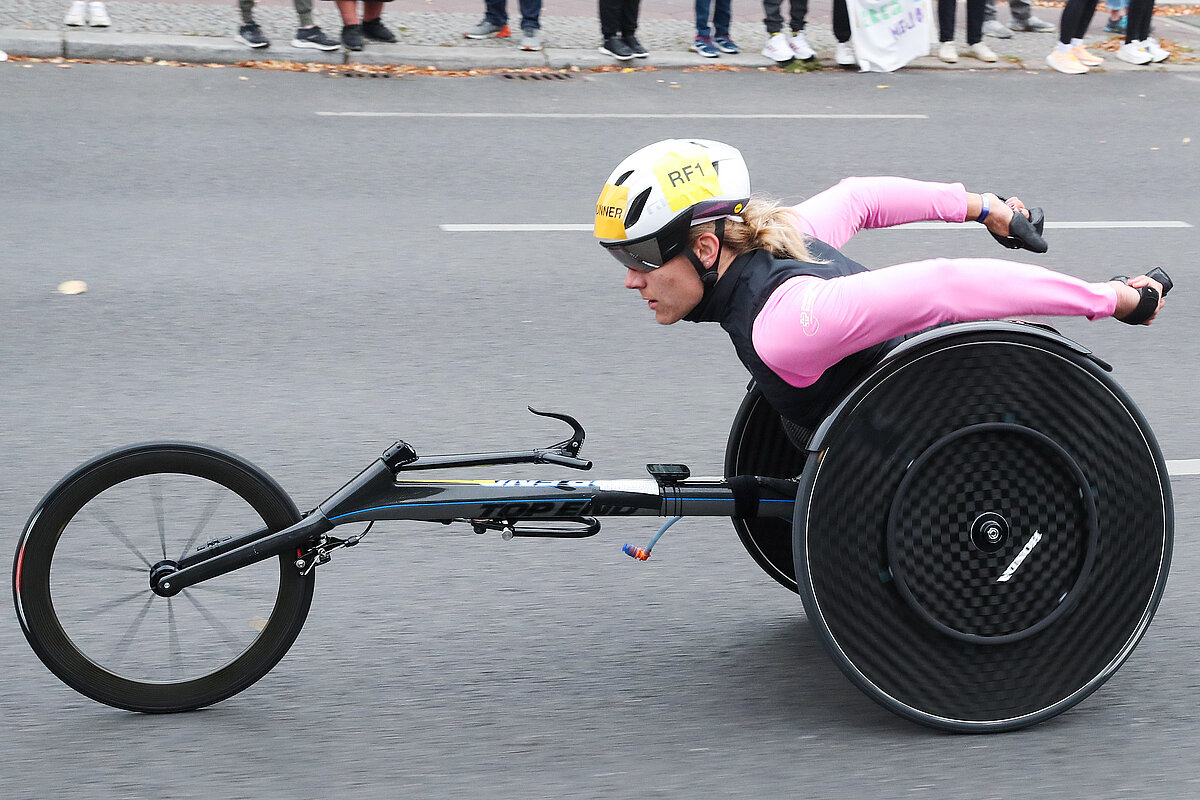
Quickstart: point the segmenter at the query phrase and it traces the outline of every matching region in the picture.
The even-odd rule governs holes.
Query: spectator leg
[[[530,30],[540,30],[540,13],[542,6],[542,0],[520,0],[521,22],[521,27],[523,31]]]
[[[851,28],[846,0],[833,0],[833,31],[836,41],[840,43],[844,43],[850,41],[851,37]]]

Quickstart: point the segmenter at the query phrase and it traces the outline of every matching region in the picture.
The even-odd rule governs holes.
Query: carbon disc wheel
[[[289,649],[305,621],[313,593],[313,575],[301,576],[288,553],[200,583],[172,597],[161,597],[150,589],[151,572],[194,552],[211,540],[261,529],[280,530],[301,519],[296,507],[279,485],[254,466],[220,450],[183,443],[159,443],[122,448],[83,465],[53,488],[34,511],[19,544],[14,566],[14,597],[21,625],[36,654],[61,680],[88,697],[115,707],[142,712],[182,712],[218,702],[250,686],[272,668]]]
[[[1136,406],[1099,365],[1073,343],[1036,327],[1014,323],[987,323],[941,328],[908,342],[861,383],[817,431],[797,499],[794,539],[798,584],[810,620],[836,663],[868,695],[899,715],[933,727],[958,731],[1002,731],[1030,725],[1067,710],[1103,684],[1128,657],[1144,633],[1161,598],[1170,562],[1173,522],[1169,483],[1159,447]]]

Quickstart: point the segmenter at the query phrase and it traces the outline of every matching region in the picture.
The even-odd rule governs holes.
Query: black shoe
[[[614,36],[604,39],[602,46],[599,48],[599,52],[612,56],[617,59],[623,61],[633,59],[636,54],[621,37]]]
[[[353,51],[362,51],[364,46],[363,26],[358,23],[353,25],[345,25],[342,30],[341,37],[342,44],[346,50]]]
[[[370,20],[364,20],[362,24],[362,32],[368,38],[378,41],[388,43],[397,43],[397,38],[393,32],[381,22],[381,18],[377,18]]]
[[[328,36],[317,26],[306,28],[299,28],[292,42],[292,47],[330,51],[338,49],[340,45],[339,41]]]
[[[642,58],[648,57],[649,53],[641,44],[637,38],[632,34],[621,37],[624,44],[628,47],[635,57]]]
[[[253,22],[242,25],[239,29],[236,39],[247,46],[256,49],[269,47],[269,40],[266,38],[261,29],[256,23]]]

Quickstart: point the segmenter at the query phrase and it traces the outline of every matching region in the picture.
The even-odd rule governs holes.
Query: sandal
[[[1009,223],[1009,235],[1001,236],[995,233],[990,233],[999,243],[1010,249],[1024,249],[1037,253],[1047,253],[1048,245],[1042,237],[1045,219],[1043,209],[1035,207],[1027,209],[1030,215],[1028,219],[1022,214],[1015,211]],[[1008,198],[1000,197],[1002,202]]]
[[[1139,287],[1140,300],[1135,309],[1123,318],[1118,318],[1121,322],[1132,325],[1138,325],[1142,324],[1152,317],[1157,309],[1159,298],[1159,292],[1152,286]],[[1167,273],[1160,267],[1155,267],[1144,274],[1162,285],[1162,296],[1165,297],[1173,287],[1173,282]],[[1116,276],[1110,280],[1118,281],[1128,284],[1129,278],[1125,276]]]

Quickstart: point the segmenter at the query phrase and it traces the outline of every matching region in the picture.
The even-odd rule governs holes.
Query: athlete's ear
[[[706,268],[711,268],[715,266],[715,262],[718,257],[720,242],[716,235],[711,232],[705,232],[698,237],[693,246],[694,251]]]

